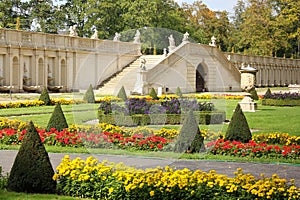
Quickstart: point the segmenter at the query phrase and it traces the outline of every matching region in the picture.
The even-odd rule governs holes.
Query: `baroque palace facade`
[[[103,40],[77,37],[73,35],[60,35],[5,29],[0,29],[0,92],[36,92],[46,87],[51,91],[57,92],[85,90],[91,84],[95,88],[104,81],[109,82],[111,76],[115,76],[135,61],[141,57],[141,43],[136,42],[122,42],[118,40]],[[135,71],[135,88],[125,88],[131,92],[138,88],[141,94],[147,94],[150,88],[166,87],[171,92],[180,87],[183,92],[218,91],[241,91],[241,80],[244,67],[250,65],[256,71],[254,85],[258,87],[286,86],[290,84],[300,84],[300,60],[293,59],[252,56],[221,52],[213,45],[208,45],[189,43],[185,35],[182,43],[177,46],[174,46],[155,63],[150,65],[143,63],[143,68]]]

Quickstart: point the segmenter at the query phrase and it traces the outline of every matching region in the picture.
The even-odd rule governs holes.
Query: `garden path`
[[[244,173],[249,173],[257,177],[259,177],[261,173],[265,173],[265,177],[270,177],[274,174],[277,174],[279,177],[287,179],[287,180],[294,179],[297,187],[300,187],[300,165],[280,164],[265,164],[259,163],[237,162],[216,161],[208,160],[192,160],[172,159],[156,158],[144,157],[140,157],[121,155],[88,154],[69,154],[72,160],[77,157],[84,159],[90,156],[96,157],[99,161],[106,160],[117,163],[122,162],[128,166],[132,166],[138,168],[154,168],[157,166],[170,166],[179,169],[188,168],[192,170],[200,169],[207,172],[211,170],[215,170],[219,174],[224,174],[230,177],[234,177],[234,172],[237,171],[237,168],[242,168]],[[0,165],[3,169],[3,173],[8,173],[12,167],[13,163],[18,151],[16,150],[0,150]],[[49,153],[50,160],[54,169],[58,166],[65,154],[66,153]]]

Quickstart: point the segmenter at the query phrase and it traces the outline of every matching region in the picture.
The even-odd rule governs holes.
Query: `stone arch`
[[[20,70],[19,61],[18,57],[14,56],[16,57],[13,57],[12,64],[12,85],[15,86],[19,86],[20,84]]]
[[[200,92],[207,91],[207,86],[206,84],[208,71],[207,66],[204,65],[206,64],[201,63],[197,66],[196,73],[196,92]]]
[[[45,75],[44,60],[41,58],[39,58],[38,61],[38,85],[40,85],[44,86],[45,84]]]
[[[60,72],[61,76],[61,85],[63,86],[67,86],[67,67],[66,62],[63,58],[60,63],[61,67],[61,74]]]

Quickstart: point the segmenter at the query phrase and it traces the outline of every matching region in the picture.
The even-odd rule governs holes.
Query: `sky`
[[[237,4],[237,0],[202,0],[203,3],[207,5],[208,8],[214,11],[221,11],[225,10],[232,14],[233,12],[233,7]],[[178,0],[177,1],[180,5],[183,2],[189,3],[189,4],[194,2],[194,0]]]

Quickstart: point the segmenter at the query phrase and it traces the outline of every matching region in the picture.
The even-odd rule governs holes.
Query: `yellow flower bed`
[[[260,134],[256,134],[252,136],[252,139],[258,143],[276,144],[287,145],[300,145],[300,136],[291,136],[287,133],[262,133]]]
[[[95,103],[107,102],[111,102],[112,101],[117,102],[121,101],[121,99],[115,96],[104,96],[106,97],[101,97],[95,98]]]
[[[26,100],[24,101],[18,101],[4,102],[0,103],[0,108],[15,108],[26,107],[39,106],[44,105],[44,102],[39,100]]]
[[[76,104],[85,103],[85,101],[76,99],[75,101],[75,99],[67,98],[51,98],[51,104],[54,105],[58,103],[62,104],[60,105],[65,105]]]
[[[20,120],[4,118],[0,117],[0,129],[9,128],[15,128],[13,129],[18,130],[20,131],[27,128],[27,122],[24,122]]]
[[[167,166],[163,168],[159,167],[144,170],[126,166],[121,163],[117,164],[105,161],[101,162],[92,157],[87,158],[85,161],[79,158],[72,160],[66,155],[58,167],[53,179],[58,181],[58,187],[61,188],[63,193],[68,195],[84,197],[91,197],[97,199],[137,199],[141,198],[148,199],[183,199],[210,199],[213,197],[221,197],[218,199],[234,199],[237,197],[244,197],[248,199],[300,199],[300,189],[295,186],[293,180],[289,182],[275,174],[271,177],[267,178],[263,175],[258,179],[250,174],[244,174],[241,168],[238,169],[233,178],[217,173],[212,169],[209,173],[200,170],[192,171],[186,168],[181,170],[175,170]]]

